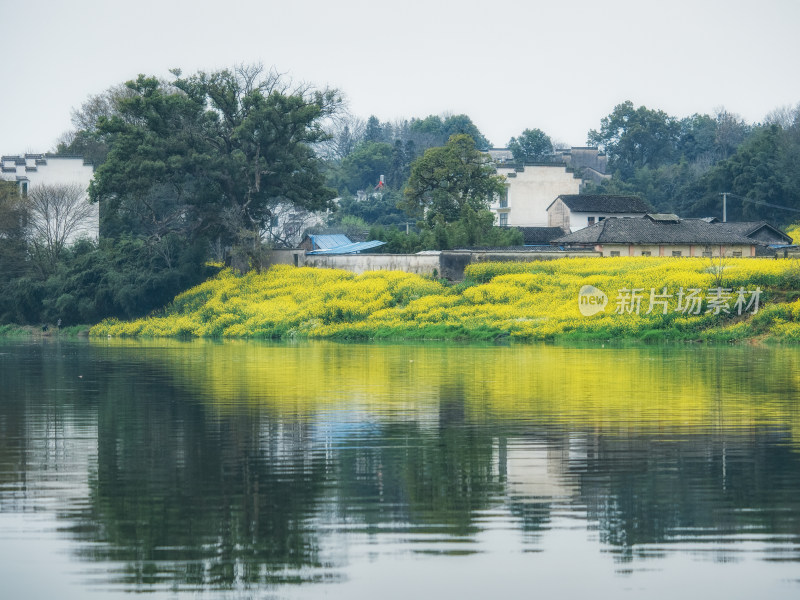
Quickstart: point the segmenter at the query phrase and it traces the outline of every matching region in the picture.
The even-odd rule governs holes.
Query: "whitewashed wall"
[[[506,183],[508,188],[508,209],[501,208],[499,199],[492,203],[491,208],[496,215],[502,212],[508,212],[508,226],[547,226],[548,219],[547,208],[559,195],[576,194],[580,192],[581,180],[563,166],[553,165],[539,165],[535,166],[526,166],[518,172],[511,168],[501,166],[497,167],[497,173],[507,177]]]
[[[93,176],[94,170],[92,164],[86,164],[81,157],[59,157],[37,154],[27,154],[23,156],[13,156],[3,155],[0,173],[0,177],[9,181],[27,181],[29,190],[39,185],[62,185],[79,184],[85,191],[85,201],[88,202],[88,188]],[[93,204],[91,215],[80,230],[75,232],[66,243],[71,243],[82,236],[97,240],[99,236],[99,205]],[[19,164],[19,159],[24,159],[24,164]]]

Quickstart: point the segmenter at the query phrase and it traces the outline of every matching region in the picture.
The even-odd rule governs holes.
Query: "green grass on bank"
[[[39,337],[48,338],[71,338],[88,337],[91,325],[77,325],[59,328],[54,326],[48,326],[45,330],[43,326],[28,326],[12,324],[0,325],[0,338],[35,338]]]

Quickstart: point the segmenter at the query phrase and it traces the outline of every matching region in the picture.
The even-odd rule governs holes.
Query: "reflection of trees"
[[[800,456],[792,450],[785,435],[780,432],[756,429],[748,435],[692,435],[670,441],[656,440],[648,436],[627,438],[598,436],[595,440],[594,454],[575,476],[580,479],[580,503],[587,505],[589,520],[596,520],[603,541],[619,548],[623,559],[630,559],[640,545],[690,540],[716,541],[732,533],[797,535],[800,530]]]
[[[63,352],[59,343],[47,341],[39,345],[13,343],[0,349],[0,510],[39,510],[39,500],[56,497],[60,503],[67,503],[73,498],[84,495],[87,463],[92,458],[86,455],[86,447],[74,438],[93,435],[92,397],[83,393],[87,382],[80,377],[91,377],[92,366],[85,353]],[[53,355],[59,356],[59,360],[53,360]]]
[[[485,431],[475,427],[453,427],[431,430],[413,422],[395,422],[380,427],[375,435],[361,440],[358,446],[346,446],[336,454],[339,470],[337,474],[341,510],[357,511],[367,525],[391,523],[401,527],[422,525],[430,532],[439,531],[455,535],[474,534],[475,512],[489,507],[502,490],[496,472],[492,472],[492,440]]]
[[[499,502],[502,484],[494,463],[493,445],[495,441],[491,429],[466,421],[465,390],[459,385],[442,385],[439,391],[438,423],[422,423],[412,420],[384,420],[374,430],[372,435],[360,438],[355,446],[347,445],[337,452],[336,459],[340,469],[337,475],[341,507],[356,508],[367,525],[392,523],[396,526],[416,528],[421,525],[429,533],[441,532],[452,535],[471,535],[477,530],[474,524],[477,512]],[[443,369],[443,380],[447,372]]]
[[[797,538],[800,527],[800,458],[786,428],[761,426],[735,412],[733,422],[748,427],[724,428],[722,421],[680,430],[668,419],[660,430],[617,419],[608,429],[576,420],[558,422],[556,409],[539,410],[538,397],[515,405],[521,412],[511,417],[489,401],[491,387],[463,377],[431,376],[429,389],[437,401],[426,404],[379,402],[343,406],[336,423],[317,402],[313,391],[295,390],[282,401],[273,382],[268,403],[259,404],[256,396],[237,402],[235,393],[220,404],[196,382],[208,361],[185,358],[191,368],[179,368],[148,348],[92,351],[88,346],[74,346],[54,357],[3,357],[0,422],[0,485],[14,485],[19,472],[64,471],[64,464],[32,463],[35,445],[67,437],[57,429],[74,420],[97,425],[97,465],[89,465],[90,496],[61,513],[84,558],[120,568],[109,577],[127,586],[228,586],[310,580],[331,576],[339,553],[350,532],[369,532],[380,542],[384,533],[411,532],[430,536],[428,540],[476,538],[483,510],[504,506],[530,543],[553,525],[553,514],[588,514],[587,524],[625,560],[648,545],[702,538],[714,542],[732,533],[783,534]],[[443,373],[454,370],[462,357],[453,355],[434,364]],[[411,374],[386,368],[382,372],[395,386]],[[94,451],[87,460],[66,465],[86,470]],[[349,367],[318,378],[347,376]],[[247,390],[255,390],[261,380],[252,377]],[[34,422],[47,425],[45,433],[34,429]],[[382,386],[375,386],[387,399],[394,399]],[[338,542],[331,551],[326,534]]]
[[[157,583],[165,578],[178,585],[224,585],[302,577],[302,568],[319,566],[317,536],[312,521],[325,478],[325,459],[311,446],[309,428],[302,422],[282,423],[260,414],[247,414],[216,420],[162,378],[148,378],[146,373],[123,372],[109,365],[116,372],[107,378],[108,388],[101,391],[104,401],[99,410],[98,468],[92,487],[91,510],[85,515],[90,539],[106,543],[86,551],[93,559],[121,561],[127,565],[120,577],[125,583]]]

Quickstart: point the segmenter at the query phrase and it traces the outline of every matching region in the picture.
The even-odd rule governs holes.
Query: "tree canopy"
[[[468,116],[463,114],[442,117],[435,115],[431,115],[423,119],[412,119],[409,126],[411,132],[428,136],[429,140],[428,146],[442,146],[454,135],[464,134],[469,136],[473,139],[478,150],[487,151],[491,145]]]
[[[471,137],[465,134],[459,134],[451,137],[445,146],[429,149],[412,164],[410,177],[404,193],[406,210],[410,215],[423,216],[430,223],[440,220],[446,223],[460,219],[466,206],[474,210],[486,209],[492,197],[501,194],[504,188],[504,178],[496,173],[489,156],[480,152]]]
[[[351,192],[366,189],[371,189],[379,183],[381,175],[388,175],[392,169],[394,147],[384,142],[371,142],[367,141],[357,146],[353,152],[343,159],[341,164],[339,189],[345,189]]]
[[[659,110],[652,110],[642,106],[635,108],[630,100],[616,106],[610,115],[601,119],[601,130],[591,130],[588,135],[589,143],[601,146],[608,153],[610,167],[625,177],[632,175],[636,168],[645,167],[656,167],[672,159],[680,131],[680,126],[676,119]]]
[[[281,76],[257,66],[183,76],[177,69],[169,85],[144,75],[126,84],[131,93],[118,101],[117,114],[99,117],[97,129],[110,140],[110,150],[104,163],[97,169],[90,190],[92,200],[101,202],[107,234],[133,229],[159,240],[171,232],[217,240],[222,247],[258,252],[262,232],[278,204],[286,201],[310,210],[326,208],[336,193],[328,188],[312,145],[326,138],[321,122],[338,109],[341,100],[335,91],[294,87]]]
[[[648,199],[658,210],[677,213],[685,217],[722,217],[722,192],[728,193],[727,216],[729,220],[766,220],[779,225],[797,220],[800,205],[800,107],[775,111],[766,124],[749,125],[737,115],[718,108],[716,115],[695,115],[680,119],[644,107],[634,108],[630,101],[616,106],[612,114],[602,120],[601,131],[590,131],[590,140],[605,145],[614,177],[596,187],[600,192],[638,194]]]
[[[518,138],[513,136],[508,142],[508,146],[512,153],[516,162],[522,164],[536,162],[540,161],[553,154],[553,145],[551,139],[542,130],[538,129],[525,129]]]

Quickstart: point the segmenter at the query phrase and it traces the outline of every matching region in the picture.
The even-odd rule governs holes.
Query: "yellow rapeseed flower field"
[[[581,258],[523,263],[481,263],[467,266],[465,283],[452,286],[429,278],[397,271],[378,271],[359,275],[339,270],[276,266],[265,272],[241,275],[228,270],[176,297],[161,314],[130,322],[109,319],[91,328],[94,336],[277,338],[305,337],[332,338],[453,338],[491,339],[502,337],[524,340],[543,340],[567,337],[607,339],[625,338],[737,340],[759,336],[800,341],[800,263],[795,260],[751,259],[724,259],[722,263],[700,258],[616,258]]]

